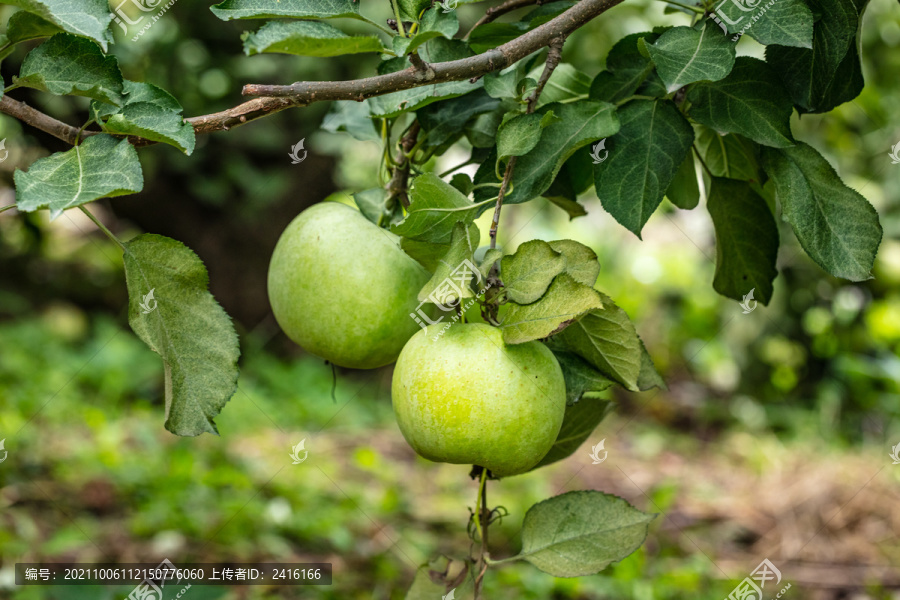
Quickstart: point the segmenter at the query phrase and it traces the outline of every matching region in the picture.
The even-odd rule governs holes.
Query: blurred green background
[[[287,598],[402,599],[417,566],[436,554],[465,555],[470,547],[465,531],[477,490],[464,466],[437,465],[416,457],[399,434],[390,409],[390,368],[372,372],[339,371],[334,402],[331,368],[285,340],[271,316],[265,293],[266,265],[277,237],[293,216],[312,203],[376,185],[380,145],[321,129],[328,105],[316,104],[203,138],[190,158],[168,147],[144,147],[145,192],[95,205],[98,214],[124,239],[146,230],[182,240],[199,254],[210,271],[211,289],[236,322],[243,351],[239,390],[216,420],[221,437],[178,438],[163,430],[162,364],[127,327],[125,286],[120,253],[82,214],[71,210],[51,224],[46,213],[0,215],[0,436],[9,455],[0,466],[0,599],[123,598],[130,587],[13,587],[15,562],[198,562],[231,561],[332,562],[335,570],[333,586],[301,588],[190,588],[190,599]],[[574,238],[594,248],[603,267],[597,285],[629,312],[670,389],[636,394],[614,392],[617,409],[570,459],[489,486],[489,501],[510,513],[491,533],[493,557],[517,553],[522,516],[532,503],[567,490],[596,489],[620,495],[644,511],[659,513],[641,550],[596,576],[558,580],[521,563],[487,575],[486,598],[547,599],[721,599],[765,557],[780,567],[790,598],[900,598],[900,468],[887,456],[900,437],[900,169],[887,155],[900,138],[900,4],[887,0],[872,0],[863,23],[864,93],[830,114],[794,117],[795,136],[823,152],[847,183],[877,206],[885,232],[872,280],[855,284],[830,278],[807,258],[783,223],[774,300],[748,314],[712,290],[715,238],[703,206],[685,213],[664,202],[638,240],[604,213],[595,197],[583,200],[590,214],[574,220],[544,199],[505,209],[499,239],[507,253],[526,240]],[[240,33],[257,23],[222,23],[200,2],[181,1],[137,43],[122,35],[113,49],[127,78],[163,85],[181,101],[190,116],[235,106],[243,84],[363,77],[372,73],[378,57],[319,59],[241,54]],[[622,35],[685,21],[647,0],[626,2],[575,34],[562,57],[592,77],[601,70],[607,50]],[[10,158],[0,164],[0,206],[13,202],[12,173],[65,144],[2,115],[0,127]],[[71,124],[85,122],[86,103],[18,89],[13,95]],[[458,8],[465,30],[486,7],[482,2]],[[437,161],[437,172],[460,162],[469,154],[461,147]],[[593,466],[587,450],[604,439],[609,460]],[[21,48],[1,65],[8,82],[26,52]],[[287,153],[302,138],[310,156],[293,166]],[[292,466],[289,451],[304,438],[309,460]],[[362,7],[373,19],[388,17],[383,1]],[[744,36],[738,53],[761,56],[761,47]]]

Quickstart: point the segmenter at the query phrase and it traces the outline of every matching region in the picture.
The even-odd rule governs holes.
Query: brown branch
[[[503,15],[526,6],[537,5],[541,5],[545,0],[507,0],[501,4],[488,8],[485,14],[474,24],[465,37],[467,38],[471,35],[472,31],[481,25],[491,22]]]
[[[79,136],[79,129],[58,120],[37,110],[26,104],[15,100],[5,94],[0,101],[0,111],[34,127],[58,138],[74,146],[87,132]]]
[[[303,106],[317,101],[348,100],[360,101],[372,97],[431,84],[475,78],[502,69],[551,44],[554,39],[566,36],[623,0],[581,0],[580,2],[555,18],[507,43],[484,53],[462,59],[430,64],[435,76],[423,82],[422,73],[414,66],[392,73],[355,80],[333,82],[329,81],[299,82],[289,85],[272,85],[250,84],[244,86],[243,94],[253,96],[289,98]]]
[[[540,96],[550,77],[560,63],[562,50],[566,37],[560,36],[550,41],[549,50],[544,69],[534,91],[528,101],[526,114],[532,114],[535,110]],[[500,188],[490,229],[490,248],[494,249],[496,245],[496,239],[500,216],[504,198],[510,184],[517,157],[513,155],[508,162]]]

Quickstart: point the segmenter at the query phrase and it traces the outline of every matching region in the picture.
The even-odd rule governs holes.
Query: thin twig
[[[534,91],[528,101],[526,113],[530,114],[534,112],[541,94],[549,79],[560,62],[562,49],[566,38],[561,36],[551,41],[544,69]],[[490,230],[490,248],[495,249],[500,216],[504,198],[510,184],[517,157],[513,156],[508,162],[498,195]]]
[[[386,187],[390,197],[399,199],[404,208],[409,208],[408,187],[408,182],[410,173],[411,161],[411,152],[417,142],[420,129],[419,121],[415,121],[401,140],[400,145],[401,150],[396,161],[397,165],[393,170],[392,176]]]
[[[487,489],[486,485],[488,470],[487,468],[482,467],[479,486],[479,490],[476,505],[476,524],[478,528],[480,540],[479,557],[478,555],[477,566],[478,571],[475,578],[475,585],[474,596],[476,600],[480,597],[483,583],[483,579],[487,569],[487,564],[485,560],[488,544],[488,529],[490,522],[491,511],[487,508]]]
[[[96,217],[84,206],[79,206],[79,209],[93,221],[97,226],[106,236],[117,244],[124,252],[126,248],[121,240],[116,236]]]

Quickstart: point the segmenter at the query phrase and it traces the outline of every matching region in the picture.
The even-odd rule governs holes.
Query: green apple
[[[412,335],[422,327],[410,316],[419,306],[417,294],[431,276],[421,265],[401,250],[397,236],[376,226],[351,207],[335,202],[323,202],[306,209],[291,222],[281,236],[272,255],[268,273],[268,294],[275,317],[284,332],[307,351],[340,366],[364,369],[379,367],[393,362]]]
[[[510,345],[504,344],[500,329],[488,325],[455,323],[446,330],[443,324],[431,325],[411,338],[398,358],[392,381],[392,396],[394,412],[402,434],[417,453],[432,461],[477,465],[487,468],[496,476],[510,476],[528,471],[543,458],[555,442],[563,420],[566,402],[565,384],[561,368],[550,350],[539,342]]]

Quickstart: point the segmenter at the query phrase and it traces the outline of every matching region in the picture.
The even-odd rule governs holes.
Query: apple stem
[[[488,539],[488,529],[490,522],[491,511],[487,507],[487,491],[486,484],[488,469],[483,467],[480,476],[479,490],[476,502],[476,526],[478,530],[480,545],[477,564],[478,570],[475,580],[474,598],[477,600],[480,596],[483,583],[483,579],[488,566],[486,559]]]

